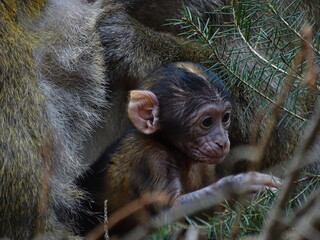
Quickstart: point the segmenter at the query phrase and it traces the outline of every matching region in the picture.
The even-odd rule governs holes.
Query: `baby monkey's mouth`
[[[193,151],[193,153],[194,161],[203,163],[212,164],[216,164],[222,162],[225,158],[228,152],[229,151],[218,151],[213,149],[209,151],[204,151],[204,150],[200,148],[198,149]]]

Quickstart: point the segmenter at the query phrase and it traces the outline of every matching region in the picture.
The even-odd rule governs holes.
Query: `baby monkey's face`
[[[230,125],[232,108],[230,102],[221,100],[221,101],[208,102],[198,109],[190,116],[186,126],[187,133],[185,139],[181,141],[185,141],[184,145],[187,153],[194,161],[210,164],[215,164],[221,162],[229,152],[230,148],[230,143],[228,135],[228,129]]]

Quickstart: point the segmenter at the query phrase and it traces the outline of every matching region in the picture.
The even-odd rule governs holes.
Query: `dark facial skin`
[[[216,164],[222,162],[229,151],[230,147],[230,142],[228,136],[228,129],[230,125],[231,117],[231,111],[232,109],[230,101],[220,101],[218,102],[205,104],[196,114],[192,115],[186,125],[189,132],[190,137],[190,141],[186,141],[185,146],[186,151],[191,158],[196,162],[211,164]]]

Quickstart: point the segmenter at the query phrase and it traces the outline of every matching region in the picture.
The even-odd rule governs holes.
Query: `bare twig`
[[[295,213],[293,217],[288,221],[287,225],[290,226],[294,226],[296,222],[300,220],[302,216],[308,214],[313,207],[315,203],[320,201],[320,191],[319,189],[311,195],[308,199],[306,203],[297,211]]]
[[[160,213],[157,217],[153,218],[149,221],[146,221],[146,224],[140,225],[133,230],[121,240],[129,240],[133,239],[138,240],[144,237],[153,230],[166,225],[172,222],[179,220],[185,216],[189,216],[198,212],[202,210],[207,209],[222,202],[226,199],[236,198],[236,193],[230,189],[220,189],[220,190],[200,201],[187,203],[183,205],[179,205],[173,207],[167,211]]]
[[[143,209],[148,205],[158,203],[163,204],[167,203],[169,199],[168,198],[167,194],[161,193],[147,193],[140,197],[140,198],[129,203],[123,207],[118,210],[109,217],[107,223],[108,224],[107,229],[111,229],[118,223],[122,220],[139,211]],[[105,223],[101,224],[94,229],[94,230],[87,234],[86,239],[89,240],[93,240],[101,238],[104,235],[106,228],[105,224],[106,220]]]
[[[272,133],[276,125],[277,120],[281,112],[281,108],[278,106],[283,106],[286,98],[290,91],[294,78],[297,72],[298,66],[301,64],[302,60],[302,53],[298,52],[297,56],[295,57],[292,69],[284,82],[280,92],[276,103],[273,107],[270,115],[267,119],[267,120],[263,135],[258,144],[258,151],[255,152],[256,156],[254,157],[255,161],[253,164],[252,169],[257,169],[259,164],[265,153],[265,150],[268,145],[269,144]]]
[[[264,233],[263,239],[268,240],[279,238],[279,237],[285,228],[282,223],[283,221],[283,213],[291,192],[297,179],[301,169],[303,165],[303,160],[308,157],[308,152],[314,145],[315,142],[319,133],[320,125],[320,106],[318,106],[315,111],[311,123],[307,128],[300,144],[296,149],[296,151],[292,159],[292,162],[290,167],[288,179],[287,180],[285,189],[281,193],[274,209],[270,215],[270,221],[265,230]],[[305,44],[304,40],[301,44]],[[319,97],[318,102],[319,104],[320,99]]]

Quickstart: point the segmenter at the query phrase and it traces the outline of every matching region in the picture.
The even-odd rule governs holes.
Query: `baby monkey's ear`
[[[156,96],[153,92],[145,90],[132,90],[130,92],[128,108],[128,114],[130,119],[136,128],[143,133],[147,134],[151,134],[155,132],[159,129],[159,104],[158,100]]]

